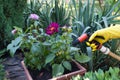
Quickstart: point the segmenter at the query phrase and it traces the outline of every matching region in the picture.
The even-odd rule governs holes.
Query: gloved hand
[[[94,51],[95,51],[97,47],[94,43],[90,43],[94,40],[100,43],[101,44],[105,43],[106,42],[111,39],[113,39],[120,38],[120,25],[117,25],[113,26],[99,30],[98,30],[91,35],[88,41],[91,42],[86,44],[91,47],[93,50]]]

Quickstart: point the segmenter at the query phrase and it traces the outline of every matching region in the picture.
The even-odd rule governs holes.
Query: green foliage
[[[81,54],[81,57],[80,54],[76,54],[75,57],[75,58],[78,62],[83,63],[90,61],[90,57],[86,56],[85,54]]]
[[[55,5],[52,10],[50,14],[51,16],[52,21],[53,21],[57,22],[61,25],[59,26],[70,25],[70,13],[69,8],[66,8],[65,4],[66,5],[64,1],[62,0],[61,0],[61,4],[60,5],[60,0],[55,0],[54,4],[55,2]]]
[[[77,4],[75,0],[70,1],[72,2],[71,6],[71,10],[72,10],[74,16],[73,17],[73,21],[74,31],[78,37],[79,36],[80,36],[85,28],[89,26],[91,27],[95,27],[92,25],[96,24],[94,22],[96,21],[95,17],[96,19],[95,6],[94,8],[95,4],[95,0],[92,1],[91,5],[90,6],[90,1],[88,0],[83,3],[82,2],[81,0],[77,1],[79,2]],[[94,28],[93,30],[95,30]]]
[[[55,77],[63,74],[64,72],[64,67],[60,64],[53,64],[52,69],[53,69],[52,73],[53,77]]]
[[[107,0],[106,2],[105,0],[104,7],[100,8],[98,12],[99,14],[99,23],[104,27],[102,28],[110,26],[112,24],[119,24],[120,19],[119,21],[119,19],[115,19],[120,16],[119,12],[120,14],[120,8],[119,7],[120,1],[112,1],[114,2],[110,4]],[[99,11],[100,11],[100,12],[99,13]]]
[[[6,49],[4,49],[0,51],[0,57],[3,56],[6,51]]]
[[[64,60],[63,65],[66,69],[71,70],[71,66],[70,62],[66,61],[65,62]]]
[[[119,14],[119,10],[118,8],[116,12],[114,12],[117,7],[120,3],[120,1],[118,1],[112,5],[107,5],[109,4],[105,3],[103,8],[102,8],[98,5],[99,6],[95,6],[95,1],[97,0],[90,0],[92,1],[88,0],[84,1],[84,3],[80,0],[77,2],[74,0],[72,0],[70,6],[71,6],[71,10],[73,14],[72,15],[73,27],[74,33],[78,36],[80,36],[83,32],[89,25],[90,29],[91,30],[86,31],[88,32],[88,31],[92,33],[96,30],[107,27],[112,24],[115,24],[120,21],[120,20],[116,19],[118,20],[114,19],[120,16]]]
[[[0,65],[0,80],[5,80],[5,73],[4,66],[1,64]],[[0,58],[0,60],[0,64],[2,61]]]
[[[119,74],[120,76],[120,69],[116,67],[112,68],[111,66],[109,69],[109,70],[104,72],[102,69],[100,69],[97,71],[93,72],[89,72],[85,73],[86,74],[82,77],[78,75],[79,76],[74,77],[73,76],[71,80],[119,80],[120,78]]]
[[[82,80],[81,76],[79,75],[75,76],[71,76],[73,77],[69,80]]]
[[[19,26],[22,28],[24,27],[24,17],[23,12],[26,6],[26,1],[24,0],[1,0],[0,3],[0,23],[1,21],[0,26],[1,30],[0,31],[0,44],[3,44],[1,45],[0,46],[0,50],[4,49],[10,41],[12,37],[11,30],[12,30],[14,25]]]
[[[104,1],[105,5],[111,6],[110,7],[111,7],[117,3],[119,2],[116,0],[108,0],[110,1],[106,0]],[[114,12],[120,13],[119,10],[120,10],[119,6],[120,8],[120,5],[117,5],[114,10]],[[108,8],[109,10],[110,8],[108,6]],[[103,7],[103,9],[104,9],[104,8]]]
[[[119,80],[120,79],[119,75],[120,69],[118,68],[112,68],[110,67],[108,71],[102,72],[104,71],[100,69],[97,71],[93,72],[89,72],[85,74],[84,78],[89,78],[91,80],[97,80],[95,79],[100,80]]]
[[[17,37],[16,39],[11,42],[12,43],[7,46],[8,51],[10,48],[10,52],[11,56],[14,56],[14,54],[16,51],[21,45],[22,37]]]

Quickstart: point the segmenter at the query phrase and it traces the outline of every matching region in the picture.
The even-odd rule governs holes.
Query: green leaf
[[[66,69],[71,70],[71,66],[70,62],[66,61],[65,62],[64,60],[63,65]]]
[[[15,29],[21,33],[24,32],[21,30],[23,29],[16,26],[14,26]]]
[[[10,55],[13,56],[14,56],[15,53],[17,49],[21,46],[22,42],[22,37],[18,37],[14,40],[12,40],[12,42],[7,46],[7,50],[10,50]]]
[[[47,46],[51,46],[51,43],[47,42],[43,42],[43,45]]]
[[[34,58],[32,58],[31,61],[31,63],[36,63],[36,59]]]
[[[109,11],[106,15],[107,16],[109,16],[120,3],[120,1],[118,0],[118,2],[111,7]]]
[[[37,21],[34,22],[35,27],[39,25],[39,22]]]
[[[70,47],[70,51],[72,52],[77,51],[80,49],[75,47]]]
[[[42,53],[41,50],[42,52],[41,45],[38,43],[33,43],[31,49],[32,54]]]
[[[88,63],[89,69],[92,70],[93,70],[93,64],[92,55],[92,51],[90,47],[85,48],[87,49],[87,56],[91,58],[91,59]]]
[[[99,80],[104,80],[104,74],[103,70],[99,69],[98,72],[95,71],[96,78]]]
[[[112,74],[115,76],[119,75],[120,69],[116,67],[112,68],[111,66],[109,69],[110,74]],[[113,73],[114,73],[115,74],[113,74]]]
[[[38,65],[37,68],[39,70],[41,70],[41,65]]]
[[[60,64],[54,64],[52,67],[52,73],[53,77],[55,77],[63,74],[64,72],[64,67]]]
[[[53,54],[49,54],[51,55],[48,55],[45,62],[46,64],[52,61],[55,57],[55,55]]]
[[[108,23],[106,17],[102,17],[103,19],[103,21],[105,25],[105,27],[108,27]]]
[[[81,26],[79,27],[83,29],[84,28],[84,24],[80,21],[76,21],[73,23],[78,24]]]
[[[1,50],[0,51],[0,57],[5,54],[6,50],[6,48]]]
[[[81,63],[84,63],[89,61],[90,59],[91,58],[85,55],[86,54],[78,55],[80,54],[75,54],[75,60],[76,60]]]

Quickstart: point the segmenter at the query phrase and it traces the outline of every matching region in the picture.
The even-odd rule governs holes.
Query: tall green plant
[[[42,10],[41,8],[40,15],[40,16],[42,20],[41,21],[42,25],[49,24],[47,23],[55,22],[59,23],[61,27],[65,25],[70,25],[70,12],[68,8],[66,8],[66,3],[62,0],[63,1],[59,0],[51,0],[51,1],[48,5],[48,3],[45,4],[45,8],[44,6]],[[46,27],[45,25],[44,27]]]
[[[95,26],[96,25],[95,22],[97,22],[98,18],[97,17],[97,13],[95,11],[95,0],[91,1],[93,2],[91,4],[90,0],[86,0],[84,3],[80,0],[77,2],[74,0],[72,0],[70,6],[71,6],[71,10],[73,14],[71,15],[73,15],[72,19],[73,27],[73,31],[76,35],[77,37],[79,36],[84,32],[89,32],[87,31],[91,32],[97,29]],[[77,46],[81,48],[82,53],[86,53],[87,54],[91,57],[91,61],[89,63],[89,67],[91,71],[93,68],[92,57],[92,53],[90,48],[87,48],[86,44],[82,43],[84,44],[79,44],[81,45]],[[100,25],[99,27],[101,27]]]
[[[105,3],[102,8],[98,11],[99,15],[99,22],[103,27],[104,28],[110,26],[112,24],[120,24],[119,22],[120,20],[114,18],[116,18],[120,16],[119,12],[120,14],[120,7],[119,9],[120,1],[118,1],[120,0],[116,1],[110,4],[108,1],[105,1]]]
[[[93,0],[92,5],[90,5],[90,1],[88,0],[85,2],[83,4],[81,0],[79,0],[79,1],[77,4],[75,0],[72,0],[71,9],[73,13],[72,15],[74,15],[72,21],[73,21],[74,31],[75,33],[76,31],[76,35],[80,36],[85,28],[89,26],[91,26],[92,28],[93,24],[92,24],[94,20],[95,22],[96,13],[95,12],[95,8],[94,10],[95,6],[94,8],[95,0]]]
[[[115,10],[120,3],[120,1],[118,1],[113,5],[104,4],[104,9],[101,9],[99,5],[97,6],[95,5],[95,1],[97,0],[86,0],[84,3],[80,0],[79,1],[77,4],[75,0],[72,0],[70,6],[71,6],[71,10],[73,14],[71,15],[73,15],[72,19],[73,23],[72,21],[74,27],[74,31],[77,36],[80,36],[83,32],[85,29],[86,28],[89,26],[91,28],[90,31],[90,32],[94,32],[96,30],[107,27],[112,24],[115,24],[119,22],[120,20],[116,20],[115,18],[120,16],[119,13],[119,7],[117,11],[116,9],[116,13]]]
[[[67,7],[66,9],[66,5],[68,5],[62,0],[60,3],[60,0],[55,0],[54,4],[55,2],[55,5],[52,10],[51,15],[52,22],[53,21],[57,22],[61,25],[59,26],[69,25],[70,23],[70,11],[69,11]]]
[[[32,13],[35,13],[39,15],[40,17],[40,27],[45,28],[52,22],[56,22],[59,23],[60,26],[69,25],[70,25],[70,13],[69,9],[65,6],[67,5],[64,0],[51,0],[47,1],[45,0],[38,1],[40,0],[31,0],[29,5],[28,6],[27,10],[26,11],[26,18],[28,18],[28,15]]]

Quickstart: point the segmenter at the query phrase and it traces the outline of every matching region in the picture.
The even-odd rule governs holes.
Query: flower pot
[[[78,70],[76,71],[71,72],[57,77],[49,79],[47,80],[71,80],[69,79],[73,76],[79,75],[78,74],[82,76],[82,74],[83,76],[86,71],[86,69],[77,62],[76,61],[72,61],[76,64],[74,65],[77,66]],[[24,61],[21,62],[21,63],[24,69],[28,80],[33,80],[28,70],[25,65]]]

